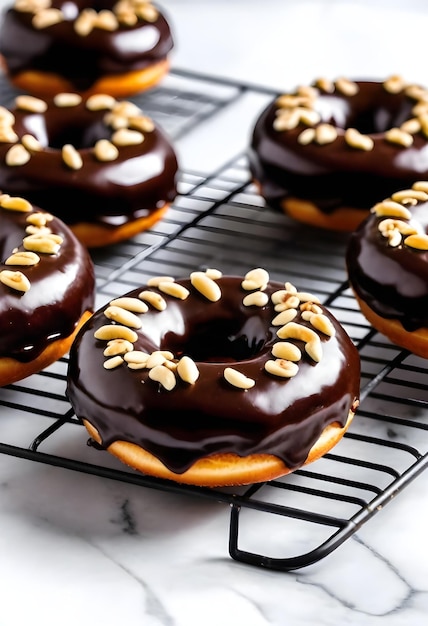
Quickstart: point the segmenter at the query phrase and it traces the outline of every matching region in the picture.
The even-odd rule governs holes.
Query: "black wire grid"
[[[346,235],[315,231],[265,207],[252,184],[244,150],[213,173],[181,171],[178,197],[164,219],[150,230],[125,243],[92,253],[98,282],[98,304],[144,284],[151,275],[185,276],[196,269],[215,267],[226,273],[242,274],[256,266],[267,268],[273,280],[289,280],[301,290],[316,293],[343,325],[360,351],[362,366],[360,407],[349,431],[332,452],[310,466],[281,479],[236,489],[213,489],[192,487],[146,476],[128,469],[103,451],[85,445],[87,434],[65,397],[67,358],[61,359],[50,368],[19,383],[0,389],[0,453],[148,488],[214,500],[230,507],[229,554],[233,559],[266,568],[288,571],[317,562],[337,548],[422,472],[428,464],[428,392],[425,361],[398,348],[374,331],[361,315],[347,283],[344,259]],[[163,127],[174,141],[182,137],[250,93],[270,94],[265,88],[174,70],[162,86],[135,100]],[[4,81],[0,85],[0,100],[8,106],[14,95]],[[61,438],[69,442],[77,431],[82,441],[74,447],[61,444]],[[21,426],[13,429],[13,440],[8,439],[8,423]]]

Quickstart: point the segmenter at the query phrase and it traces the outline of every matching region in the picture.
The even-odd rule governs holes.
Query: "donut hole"
[[[19,135],[28,134],[33,135],[39,142],[43,148],[50,148],[56,150],[60,150],[66,144],[71,144],[78,150],[92,148],[98,139],[109,139],[111,136],[111,132],[101,119],[94,119],[93,112],[91,120],[86,116],[72,116],[69,111],[66,120],[62,119],[62,115],[49,116],[49,119],[42,115],[28,115],[19,123],[14,126]]]
[[[317,110],[323,121],[343,129],[354,128],[362,134],[371,134],[382,133],[389,129],[400,126],[412,116],[411,112],[412,104],[405,99],[396,95],[386,94],[382,101],[377,99],[376,102],[368,98],[356,105],[351,106],[348,100],[332,96],[325,96],[317,101]]]
[[[255,316],[242,320],[212,320],[208,323],[194,324],[188,327],[185,335],[179,335],[169,331],[165,336],[161,346],[161,350],[170,350],[179,358],[183,355],[189,356],[196,362],[232,362],[250,360],[262,351],[267,341],[266,330],[261,319]]]

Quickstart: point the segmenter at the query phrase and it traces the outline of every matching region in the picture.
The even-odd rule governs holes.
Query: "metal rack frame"
[[[310,466],[281,479],[234,489],[212,489],[187,486],[139,474],[111,460],[109,454],[92,449],[89,463],[85,453],[67,457],[56,444],[57,436],[73,427],[87,433],[65,398],[67,356],[37,375],[0,390],[0,453],[138,486],[213,500],[230,507],[229,554],[233,559],[261,567],[283,571],[295,570],[319,561],[336,549],[421,473],[428,465],[428,390],[425,361],[398,348],[374,331],[362,316],[347,283],[344,259],[347,236],[315,231],[265,207],[251,182],[245,151],[228,160],[216,172],[180,172],[179,195],[163,221],[128,242],[92,253],[97,277],[97,296],[99,303],[144,284],[148,277],[159,274],[185,275],[197,268],[217,267],[225,273],[243,273],[258,265],[267,268],[273,280],[290,280],[301,290],[315,292],[337,317],[359,349],[362,364],[360,408],[350,430],[332,452]],[[174,69],[164,85],[136,99],[142,108],[165,128],[174,140],[184,137],[250,93],[271,93],[255,85],[238,84]],[[8,439],[7,418],[23,420],[22,441]],[[14,95],[5,82],[0,83],[1,102],[7,105]],[[265,528],[272,528],[272,532],[257,533],[261,516]]]

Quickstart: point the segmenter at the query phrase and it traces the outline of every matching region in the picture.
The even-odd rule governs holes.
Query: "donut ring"
[[[134,104],[103,94],[94,95],[84,99],[78,94],[61,93],[46,101],[25,94],[15,98],[15,108],[10,110],[0,106],[0,188],[11,194],[25,196],[28,200],[52,213],[67,223],[82,243],[91,248],[109,245],[127,239],[150,227],[164,215],[176,193],[177,159],[172,145],[160,129]]]
[[[59,92],[78,92],[86,97],[95,93],[107,93],[118,98],[127,97],[152,87],[159,83],[168,72],[170,65],[168,56],[173,46],[171,31],[165,16],[150,2],[141,3],[136,0],[103,1],[95,3],[84,0],[15,0],[13,6],[6,11],[0,31],[0,52],[3,67],[13,85],[25,93],[43,97],[52,97]]]
[[[289,283],[271,282],[266,271],[257,267],[244,277],[224,276],[214,270],[192,272],[190,278],[175,281],[169,277],[153,278],[147,285],[105,305],[81,329],[71,350],[67,380],[67,395],[78,417],[82,420],[92,439],[126,464],[147,474],[183,483],[208,486],[223,486],[265,481],[284,475],[320,457],[339,441],[351,423],[358,404],[360,363],[357,349],[335,318],[310,294],[299,292]]]
[[[374,205],[370,215],[351,236],[347,246],[346,258],[347,268],[350,284],[363,314],[376,330],[387,337],[395,344],[423,358],[428,358],[428,181],[418,181],[410,188],[395,192],[391,197]]]
[[[361,223],[377,200],[390,195],[398,188],[411,186],[415,180],[428,179],[428,163],[423,154],[428,145],[427,88],[407,83],[399,76],[393,76],[383,82],[339,80],[332,82],[322,79],[307,87],[299,87],[295,92],[281,95],[267,106],[256,122],[250,144],[249,155],[251,172],[256,185],[269,206],[283,211],[295,220],[317,227],[350,233]]]
[[[64,355],[68,350],[78,330],[93,312],[95,295],[95,281],[93,265],[87,251],[63,222],[32,205],[25,199],[0,193],[0,329],[0,388],[40,371]]]

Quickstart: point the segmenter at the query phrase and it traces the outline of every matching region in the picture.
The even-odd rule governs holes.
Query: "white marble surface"
[[[42,625],[47,626],[115,626],[120,623],[129,626],[315,626],[423,626],[428,620],[428,542],[426,528],[428,516],[428,482],[423,474],[342,546],[319,563],[292,573],[273,572],[237,563],[227,553],[228,508],[212,502],[150,490],[0,454],[0,626]],[[357,75],[378,77],[398,72],[413,80],[426,80],[426,33],[428,29],[428,7],[425,0],[401,2],[362,1],[256,0],[165,0],[163,4],[175,26],[177,43],[173,63],[180,67],[280,88],[310,81],[315,76]],[[15,421],[13,415],[1,416],[0,442],[5,434],[19,445],[22,433],[39,427],[23,417]],[[74,428],[70,438],[61,442],[63,452],[72,456],[84,449],[86,437]],[[191,161],[190,146],[183,143],[183,156]]]

